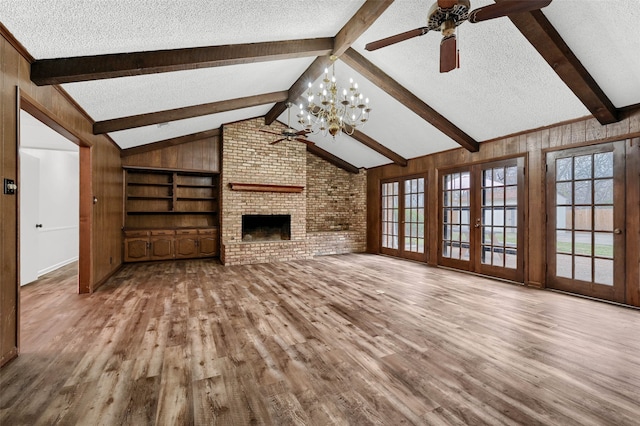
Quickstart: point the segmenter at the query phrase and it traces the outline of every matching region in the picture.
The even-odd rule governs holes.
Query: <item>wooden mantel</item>
[[[232,190],[237,191],[269,192],[286,193],[299,193],[304,190],[304,186],[285,185],[263,184],[241,183],[237,183],[231,182],[229,184]]]

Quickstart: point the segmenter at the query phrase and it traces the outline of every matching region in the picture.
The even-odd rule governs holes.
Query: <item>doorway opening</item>
[[[79,147],[60,135],[22,109],[20,113],[19,175],[20,189],[20,286],[25,285],[35,281],[44,274],[78,261],[79,245]]]
[[[17,254],[20,277],[19,285],[32,281],[38,276],[74,261],[78,263],[78,293],[90,293],[91,271],[91,179],[90,146],[62,126],[37,102],[19,91],[18,96],[18,150],[19,154],[18,169],[19,183],[22,188],[22,179],[26,179],[26,183],[46,191],[42,196],[34,197],[32,191],[25,190],[25,196],[32,196],[23,199],[20,189],[18,231],[21,241]],[[44,176],[37,177],[42,169],[48,177],[47,188],[41,187],[41,180]],[[46,207],[46,220],[40,213]],[[71,204],[70,209],[63,207],[63,203]],[[22,273],[29,274],[23,279]],[[43,161],[46,166],[41,168]],[[42,201],[45,205],[39,206]]]

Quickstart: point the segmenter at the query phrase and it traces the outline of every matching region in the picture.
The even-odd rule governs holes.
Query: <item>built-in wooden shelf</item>
[[[261,184],[241,183],[229,183],[232,190],[237,191],[269,192],[286,193],[299,193],[304,190],[304,186],[284,185]]]

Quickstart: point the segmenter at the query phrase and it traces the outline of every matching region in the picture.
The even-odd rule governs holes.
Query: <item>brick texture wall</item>
[[[326,161],[312,154],[307,153],[307,238],[309,242],[309,249],[312,255],[321,255],[366,251],[366,195],[367,175],[364,169],[356,175],[334,166]]]
[[[265,128],[263,118],[257,118],[223,126],[221,189],[221,259],[224,264],[231,265],[307,259],[315,255],[343,253],[366,250],[366,171],[354,176],[307,152],[304,143],[284,141],[274,145],[269,144],[278,137],[260,132],[260,128]],[[291,240],[272,242],[242,242],[242,214],[291,214]],[[230,182],[242,183],[305,186],[304,192],[298,193],[252,192],[230,190]],[[271,125],[270,130],[278,131],[285,127],[277,122]]]

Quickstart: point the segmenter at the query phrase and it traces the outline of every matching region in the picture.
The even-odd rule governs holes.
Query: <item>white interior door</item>
[[[18,191],[20,198],[20,285],[24,285],[36,280],[38,276],[39,230],[36,226],[39,222],[39,181],[40,159],[20,151],[20,177]]]

